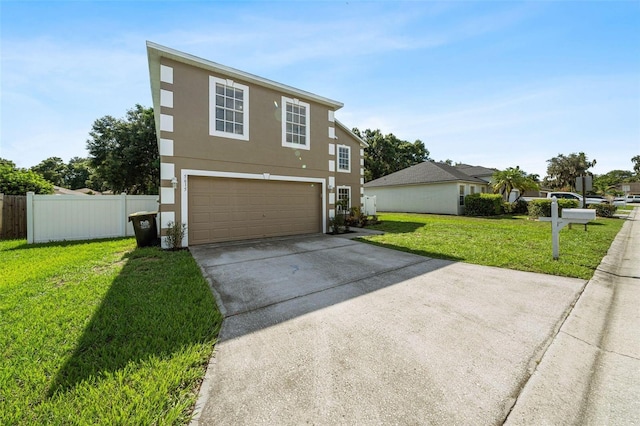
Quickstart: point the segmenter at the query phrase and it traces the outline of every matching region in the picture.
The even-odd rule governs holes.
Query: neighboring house
[[[113,194],[102,193],[89,188],[84,187],[86,188],[77,189],[76,191],[89,195],[111,195]]]
[[[620,191],[622,191],[625,195],[634,194],[640,194],[640,182],[630,182],[626,183],[622,183],[617,185],[616,188]]]
[[[481,179],[490,184],[494,173],[499,170],[493,168],[489,168],[481,166],[474,166],[466,164],[456,164],[454,167],[469,176]]]
[[[54,185],[53,190],[54,188],[54,195],[88,195],[85,193],[77,190],[73,190],[57,186]]]
[[[335,111],[343,107],[342,103],[162,46],[147,41],[148,60],[160,158],[160,223],[163,246],[169,222],[186,224],[188,230],[182,245],[192,245],[227,241],[310,233],[326,232],[329,218],[335,216],[336,200],[348,197],[351,206],[361,206],[364,167],[363,150],[366,144],[335,118]]]
[[[457,167],[440,162],[427,161],[410,167],[369,182],[365,183],[365,195],[370,196],[376,196],[377,211],[429,213],[459,215],[464,213],[464,197],[469,194],[490,192],[488,181],[479,177],[470,176]],[[479,176],[486,176],[487,171],[492,169],[485,169]],[[466,170],[470,173],[477,171]]]

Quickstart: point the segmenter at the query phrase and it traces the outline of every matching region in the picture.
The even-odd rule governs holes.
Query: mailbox
[[[571,209],[566,209],[566,208],[562,210],[562,220],[570,223],[587,224],[588,222],[596,220],[596,209],[577,209],[579,208]]]

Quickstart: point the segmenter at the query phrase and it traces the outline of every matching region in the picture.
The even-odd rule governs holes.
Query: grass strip
[[[71,242],[27,245],[24,240],[0,241],[0,412],[0,424],[182,424],[187,422],[219,330],[221,318],[205,279],[188,251],[167,252],[156,248],[136,248],[135,239],[128,238],[83,242]]]
[[[370,228],[385,231],[384,235],[368,236],[360,239],[369,243],[434,258],[446,259],[482,265],[585,279],[590,279],[625,221],[618,218],[600,218],[588,225],[586,233],[582,225],[573,225],[571,230],[566,226],[560,233],[560,259],[554,261],[552,257],[551,223],[530,220],[525,216],[504,216],[483,218],[421,214],[381,213],[378,218],[383,222]]]

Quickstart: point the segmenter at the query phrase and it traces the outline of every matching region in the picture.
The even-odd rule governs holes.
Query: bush
[[[489,216],[502,214],[503,209],[502,200],[502,196],[498,194],[491,194],[477,193],[468,195],[465,198],[465,215],[470,216]]]
[[[186,232],[186,225],[171,221],[167,223],[168,227],[166,231],[166,244],[170,250],[179,250],[182,246],[182,241],[184,236]]]
[[[338,212],[335,216],[329,219],[329,225],[331,229],[331,234],[340,234],[345,232],[348,225],[344,222],[346,218],[344,214]]]
[[[515,214],[527,214],[528,212],[528,202],[521,198],[512,203],[512,213]]]
[[[513,203],[505,202],[503,202],[502,205],[502,210],[503,214],[512,214],[513,212]]]
[[[552,199],[535,199],[528,202],[528,215],[530,218],[547,217],[551,217],[551,209]],[[558,213],[560,217],[563,208],[577,208],[579,203],[578,200],[564,199],[558,199]]]
[[[591,205],[587,206],[588,208],[597,210],[596,211],[596,215],[602,217],[609,217],[607,218],[613,217],[614,214],[617,210],[617,206],[612,205],[608,204],[597,204],[595,205]]]

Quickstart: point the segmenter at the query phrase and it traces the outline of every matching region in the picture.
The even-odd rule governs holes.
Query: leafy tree
[[[49,157],[31,168],[32,171],[42,176],[43,178],[57,186],[61,187],[65,186],[65,177],[67,170],[67,166],[61,158],[57,157]]]
[[[152,108],[144,108],[139,104],[127,111],[126,119],[117,119],[111,116],[105,116],[95,121],[90,132],[91,139],[87,140],[87,148],[89,152],[90,167],[94,167],[94,172],[97,180],[103,180],[107,186],[116,193],[125,192],[132,194],[157,194],[159,181],[159,156],[157,147],[154,117]]]
[[[636,177],[640,178],[640,155],[635,155],[637,156],[632,157],[631,160],[633,164],[633,168],[636,175]]]
[[[529,175],[517,166],[515,168],[510,167],[502,171],[496,171],[492,177],[492,185],[495,193],[500,193],[507,201],[512,191],[515,189],[519,191],[518,200],[526,191],[539,189],[539,186],[537,182],[537,175]]]
[[[364,150],[365,170],[365,181],[370,181],[416,164],[429,160],[429,152],[422,141],[418,140],[412,143],[407,141],[401,140],[392,134],[383,135],[379,130],[373,130],[367,129],[362,132],[358,129],[354,127],[353,132],[365,141],[369,146]]]
[[[549,163],[547,169],[547,176],[544,181],[545,184],[555,189],[564,188],[574,190],[576,178],[587,173],[587,170],[596,165],[596,160],[588,161],[587,157],[583,152],[577,153],[573,153],[567,156],[561,154],[546,161]]]
[[[618,170],[613,170],[605,174],[596,176],[593,178],[593,191],[598,194],[603,195],[618,195],[620,192],[615,187],[621,183],[633,181],[634,175],[632,171]]]
[[[0,159],[0,193],[7,195],[24,195],[30,191],[40,194],[46,194],[53,193],[53,185],[38,174],[30,170],[16,168],[14,163],[8,160]]]
[[[88,187],[101,191],[101,189],[92,187],[88,185],[91,175],[91,170],[89,158],[73,157],[68,163],[65,178],[65,187],[72,189],[78,189]]]
[[[8,166],[12,168],[16,168],[16,165],[13,161],[2,158],[0,158],[0,167],[3,166]]]

